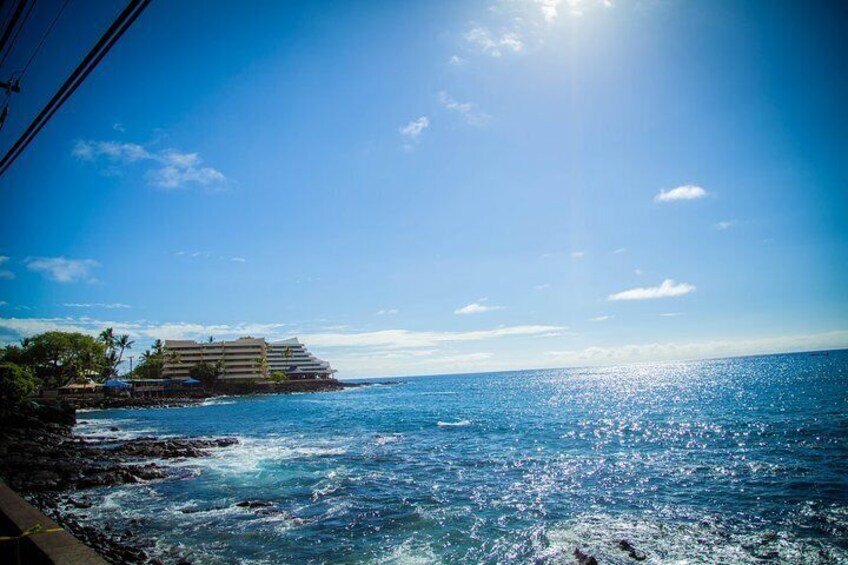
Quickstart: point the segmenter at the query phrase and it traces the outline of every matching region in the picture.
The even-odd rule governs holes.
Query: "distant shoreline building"
[[[192,366],[202,363],[208,363],[219,368],[219,379],[233,381],[266,380],[273,372],[282,371],[290,380],[328,379],[333,377],[334,371],[328,363],[315,357],[295,338],[269,343],[263,338],[242,337],[234,340],[223,341],[200,342],[189,340],[166,340],[164,345],[165,357],[163,377],[171,379],[187,379]]]

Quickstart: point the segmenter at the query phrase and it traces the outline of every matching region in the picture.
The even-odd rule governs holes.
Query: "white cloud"
[[[121,133],[125,133],[126,131],[125,127],[120,123],[118,122],[113,124],[113,130],[114,130]]]
[[[133,307],[127,304],[119,303],[66,303],[62,305],[66,307],[81,308],[93,308],[116,309],[128,309]]]
[[[237,257],[231,257],[230,260],[234,262],[243,263],[245,263],[247,260],[245,258],[236,256]]]
[[[462,58],[456,55],[452,55],[448,61],[450,64],[457,65],[461,64],[466,61]]]
[[[354,333],[323,333],[303,334],[303,342],[324,347],[379,347],[392,349],[437,347],[442,344],[452,343],[482,341],[507,337],[526,336],[558,335],[567,328],[559,326],[541,325],[523,325],[519,326],[505,326],[494,329],[459,332],[445,331],[415,331],[399,329]]]
[[[156,152],[152,152],[140,144],[109,141],[78,140],[72,150],[72,155],[83,161],[94,162],[102,158],[116,165],[128,165],[147,161],[153,166],[145,173],[149,183],[155,186],[166,189],[175,189],[184,188],[190,185],[197,185],[208,188],[222,188],[228,180],[222,172],[204,165],[198,153],[184,153],[171,149]]]
[[[735,221],[722,221],[715,223],[712,227],[717,230],[722,231],[729,229],[735,225]]]
[[[607,365],[649,361],[657,361],[716,358],[729,356],[839,349],[848,347],[848,329],[829,332],[748,339],[735,341],[721,340],[687,343],[655,343],[628,345],[609,347],[588,347],[580,350],[560,351],[551,351],[546,353],[550,365]]]
[[[677,317],[685,315],[685,313],[683,312],[669,312],[665,313],[660,313],[659,316],[664,317]]]
[[[488,305],[477,303],[472,303],[455,310],[453,314],[462,315],[475,314],[505,309],[505,306],[492,305]],[[480,302],[486,301],[485,299],[481,299]]]
[[[0,318],[0,329],[19,337],[24,337],[47,331],[76,331],[95,336],[106,327],[111,327],[119,334],[127,334],[139,340],[170,339],[203,339],[211,335],[227,339],[246,335],[261,336],[274,340],[291,337],[293,333],[282,323],[251,323],[207,325],[183,322],[167,323],[158,323],[143,321],[130,322],[99,320],[86,317],[61,317],[57,318]],[[516,326],[504,326],[488,330],[462,331],[416,331],[401,329],[360,332],[297,332],[298,336],[310,346],[333,348],[381,348],[385,350],[424,349],[452,343],[478,342],[509,337],[536,336],[559,336],[566,328],[561,326],[543,325],[520,325]]]
[[[439,100],[446,109],[459,113],[468,124],[474,126],[483,126],[490,120],[490,116],[486,113],[478,110],[475,104],[470,102],[459,102],[453,99],[444,91],[439,91]]]
[[[626,252],[627,250],[627,248],[623,247],[621,248],[619,248],[613,251],[614,254],[621,254]]]
[[[585,253],[581,251],[575,251],[570,254],[572,258],[577,259],[581,259],[585,257]]]
[[[706,190],[699,186],[693,185],[683,185],[667,191],[662,190],[653,198],[657,202],[670,202],[684,200],[692,200],[706,197],[708,194]]]
[[[422,116],[417,119],[411,121],[405,126],[400,129],[400,133],[404,136],[413,141],[417,141],[425,129],[429,127],[430,123],[428,117]]]
[[[4,269],[0,269],[0,280],[11,280],[15,279],[15,275],[12,271]],[[8,256],[0,255],[0,267],[11,259]]]
[[[378,310],[375,314],[375,315],[380,316],[393,315],[397,315],[399,312],[399,310],[395,308],[391,308],[389,309],[384,309]]]
[[[595,322],[601,322],[606,321],[613,318],[613,316],[609,315],[604,315],[600,316],[594,317],[588,319],[588,321]]]
[[[544,19],[546,22],[551,23],[555,21],[560,13],[558,9],[562,0],[536,0],[536,2],[539,6]]]
[[[92,269],[101,266],[98,262],[92,259],[68,259],[64,257],[55,257],[51,258],[30,258],[26,259],[26,265],[28,269],[40,273],[45,277],[51,280],[62,283],[70,283],[84,281],[91,283],[98,282],[89,274]]]
[[[642,276],[644,273],[645,272],[641,269],[637,269],[639,268],[633,270],[634,274],[638,276]]]
[[[492,34],[487,27],[480,26],[473,26],[465,35],[466,41],[480,49],[482,51],[494,57],[501,57],[504,52],[508,51],[515,52],[523,51],[524,45],[520,37],[517,33],[511,31],[505,32],[499,35]]]
[[[612,301],[627,300],[640,300],[682,296],[695,291],[696,287],[690,284],[684,283],[677,283],[671,279],[665,279],[659,286],[653,287],[644,287],[631,289],[608,295],[608,300]]]
[[[551,284],[547,283],[543,283],[543,284],[534,285],[534,289],[537,290],[544,290],[549,288]]]

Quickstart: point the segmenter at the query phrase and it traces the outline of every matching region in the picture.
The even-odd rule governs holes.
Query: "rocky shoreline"
[[[9,486],[80,540],[94,549],[111,563],[154,564],[162,563],[148,554],[149,548],[134,541],[135,533],[130,529],[119,532],[106,530],[102,531],[82,524],[72,509],[88,509],[92,504],[84,491],[90,488],[143,482],[169,478],[167,469],[149,460],[202,457],[209,455],[212,450],[237,444],[236,438],[167,438],[145,437],[121,441],[110,434],[84,439],[73,436],[72,428],[75,422],[75,406],[59,403],[30,408],[0,421],[0,475]],[[177,563],[190,563],[184,558]]]
[[[73,434],[77,409],[158,408],[198,405],[219,394],[155,398],[93,398],[72,401],[41,401],[14,413],[0,417],[0,477],[6,484],[81,541],[94,549],[110,563],[155,565],[163,563],[149,554],[150,548],[138,541],[132,529],[122,531],[100,530],[84,524],[73,510],[91,508],[92,502],[85,494],[85,489],[169,479],[170,475],[167,468],[150,460],[206,457],[214,450],[238,444],[237,438],[171,438],[144,437],[121,440],[116,434],[121,431],[116,427],[97,436],[78,437]],[[268,393],[317,392],[331,391],[367,385],[331,381],[317,385],[297,385],[261,392]],[[262,506],[262,501],[244,501],[237,503],[251,508]],[[191,561],[178,558],[175,563],[185,565]]]

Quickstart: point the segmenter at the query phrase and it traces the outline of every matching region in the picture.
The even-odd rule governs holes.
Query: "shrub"
[[[12,363],[0,363],[0,410],[7,411],[23,404],[35,393],[35,379],[33,373],[28,369]]]

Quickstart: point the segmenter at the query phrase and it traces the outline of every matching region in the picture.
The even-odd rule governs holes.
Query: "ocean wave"
[[[848,558],[848,552],[832,545],[824,545],[817,540],[796,537],[789,532],[737,530],[713,516],[705,515],[698,519],[670,517],[666,520],[656,516],[630,515],[586,514],[545,531],[546,546],[536,557],[541,561],[569,559],[574,549],[578,548],[596,557],[599,562],[620,565],[633,563],[633,559],[619,545],[620,540],[626,540],[645,556],[644,564],[673,563],[691,565],[722,563],[733,565],[751,564],[767,560],[779,563],[844,563]]]
[[[462,420],[453,422],[442,421],[438,421],[437,424],[438,427],[462,427],[471,425],[473,421],[467,420]]]

